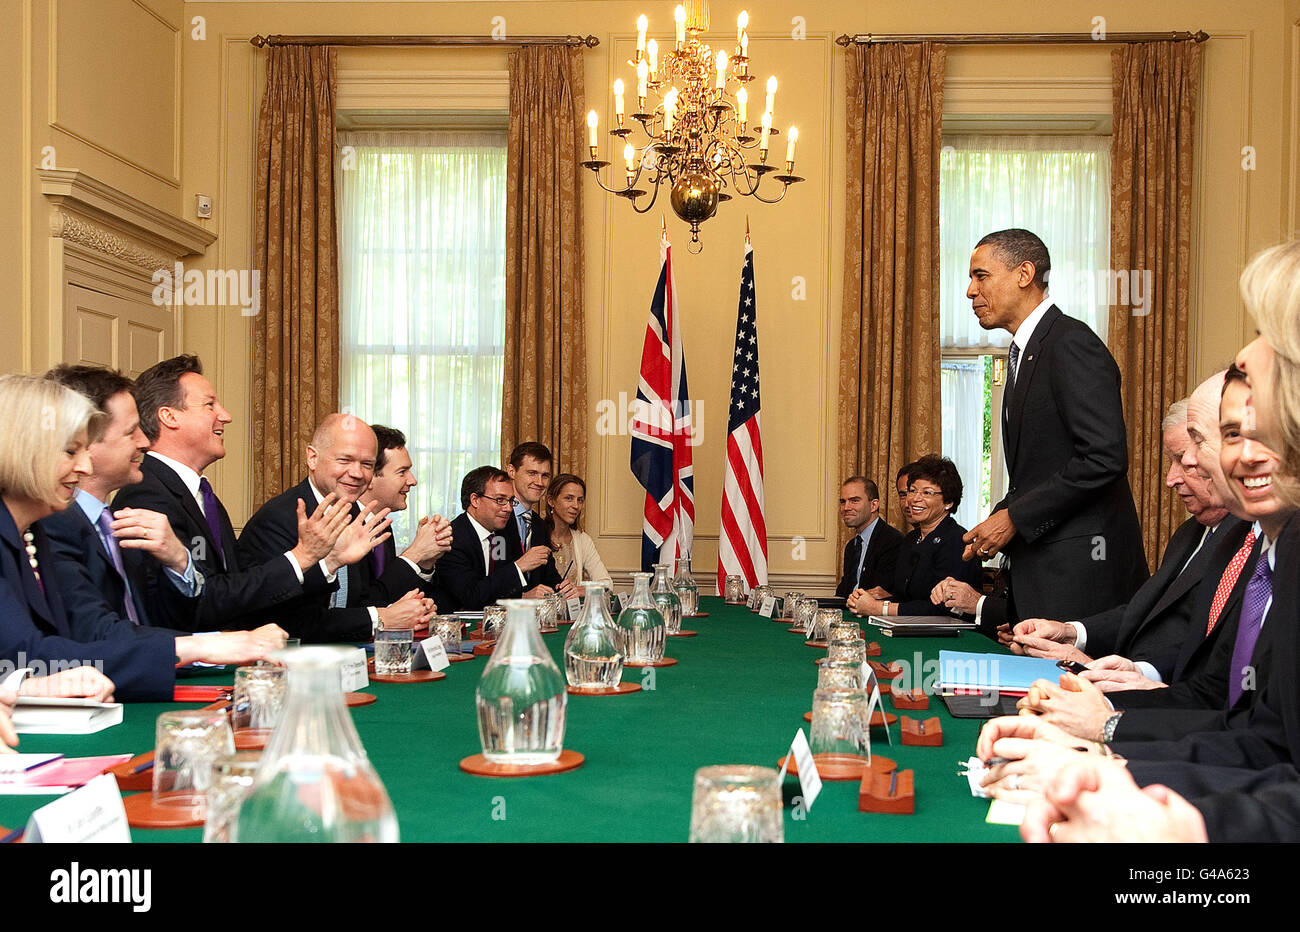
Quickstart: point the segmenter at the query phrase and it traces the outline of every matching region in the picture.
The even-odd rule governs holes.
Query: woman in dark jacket
[[[979,563],[963,561],[963,536],[966,531],[949,514],[960,504],[963,489],[960,475],[951,460],[931,454],[919,459],[909,470],[907,495],[903,504],[904,518],[913,524],[913,530],[906,534],[898,555],[893,583],[888,589],[857,590],[848,597],[847,607],[857,615],[947,615],[947,608],[931,602],[931,592],[940,581],[950,576],[979,588],[981,571]]]

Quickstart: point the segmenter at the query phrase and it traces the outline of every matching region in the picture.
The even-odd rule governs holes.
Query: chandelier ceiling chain
[[[793,174],[798,129],[789,127],[783,173],[768,162],[771,137],[780,133],[772,126],[777,80],[773,74],[765,85],[766,97],[757,126],[752,121],[748,86],[753,80],[748,53],[748,13],[742,11],[737,21],[736,45],[730,55],[725,49],[716,53],[700,39],[708,29],[708,0],[689,0],[675,10],[676,35],[672,47],[661,56],[656,39],[647,39],[648,20],[639,16],[636,58],[627,63],[636,71],[635,111],[629,117],[638,124],[646,140],[638,147],[633,141],[634,128],[627,124],[625,84],[621,78],[614,82],[615,112],[614,127],[608,131],[615,147],[622,141],[626,186],[613,188],[600,179],[600,171],[612,163],[598,158],[598,115],[594,109],[587,114],[590,159],[580,164],[592,171],[601,189],[627,199],[637,214],[653,209],[661,185],[667,185],[673,211],[691,227],[690,251],[700,252],[699,224],[715,215],[719,203],[740,195],[770,204],[781,201],[790,185],[805,180]],[[762,186],[769,173],[782,187]]]

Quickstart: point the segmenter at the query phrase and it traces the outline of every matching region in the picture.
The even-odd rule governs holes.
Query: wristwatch
[[[1107,744],[1113,740],[1115,731],[1118,723],[1124,713],[1121,711],[1117,711],[1108,718],[1101,729],[1101,739],[1102,743]]]
[[[888,618],[888,608],[890,604],[891,604],[889,600],[883,600],[882,603],[882,615]]]

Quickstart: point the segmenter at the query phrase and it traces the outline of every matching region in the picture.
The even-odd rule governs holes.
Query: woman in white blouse
[[[556,566],[562,577],[577,583],[585,581],[604,581],[612,584],[612,580],[596,549],[592,538],[580,529],[581,516],[584,508],[586,487],[584,481],[576,475],[563,473],[553,477],[544,496],[546,505],[543,526],[553,551]]]

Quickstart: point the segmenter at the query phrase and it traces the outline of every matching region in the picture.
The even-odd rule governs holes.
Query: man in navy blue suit
[[[109,417],[101,435],[88,446],[93,473],[82,479],[73,505],[38,522],[49,538],[55,557],[52,574],[62,596],[71,637],[79,641],[142,637],[175,638],[175,653],[180,662],[247,663],[261,659],[283,644],[284,632],[272,624],[258,631],[195,635],[150,625],[142,573],[129,571],[121,553],[134,548],[160,563],[171,586],[163,587],[164,595],[179,603],[199,597],[203,581],[188,550],[179,542],[163,514],[140,509],[120,509],[115,516],[107,503],[118,487],[140,479],[140,462],[149,443],[140,431],[130,380],[115,370],[89,366],[58,366],[45,376],[80,392]]]

